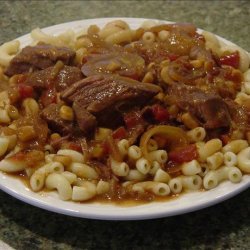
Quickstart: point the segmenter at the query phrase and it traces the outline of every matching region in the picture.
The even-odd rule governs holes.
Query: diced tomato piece
[[[195,144],[191,144],[189,145],[184,147],[176,150],[169,153],[169,160],[178,163],[188,162],[190,161],[198,158],[198,152]]]
[[[21,99],[26,99],[24,98],[32,97],[33,95],[33,87],[23,84],[19,84],[18,87],[19,95]]]
[[[230,139],[230,137],[228,135],[224,134],[225,135],[221,135],[220,138],[222,141],[223,145],[229,144],[228,143]]]
[[[228,68],[224,74],[225,79],[232,81],[241,87],[241,83],[243,80],[243,75],[241,71],[237,69],[233,69],[228,67]]]
[[[157,142],[158,147],[161,148],[165,148],[167,144],[168,140],[167,138],[161,135],[156,135],[152,138]]]
[[[220,62],[222,65],[226,65],[231,66],[235,68],[239,68],[239,64],[240,60],[239,52],[237,51],[231,54],[220,57]]]
[[[103,149],[103,154],[109,154],[110,153],[110,149],[108,144],[106,141],[101,144]]]
[[[72,142],[71,141],[68,145],[68,148],[79,152],[82,152],[82,149],[80,145]]]
[[[56,103],[57,98],[56,97],[56,91],[52,89],[47,89],[49,90],[44,91],[40,98],[40,100],[43,106],[45,107],[52,103]]]
[[[136,126],[141,119],[140,115],[136,112],[131,112],[129,113],[124,115],[124,121],[126,125],[126,126],[128,129]]]
[[[170,61],[175,61],[179,56],[180,55],[172,54],[168,54],[168,57]]]
[[[118,139],[120,140],[126,138],[127,134],[127,132],[125,128],[124,127],[120,127],[114,131],[112,135],[114,139]]]
[[[169,114],[167,110],[161,106],[160,105],[156,105],[152,107],[152,111],[155,119],[156,120],[160,122],[168,121],[169,119]]]

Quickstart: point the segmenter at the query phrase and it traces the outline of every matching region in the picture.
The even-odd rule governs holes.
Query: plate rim
[[[244,175],[244,181],[237,184],[229,184],[234,185],[238,185],[236,189],[220,196],[200,202],[193,205],[193,203],[188,206],[181,207],[172,211],[150,212],[141,214],[137,212],[142,209],[147,209],[147,203],[141,207],[141,205],[124,207],[111,204],[107,205],[118,209],[122,207],[127,209],[131,209],[139,210],[134,214],[128,214],[124,213],[124,209],[121,209],[121,213],[114,214],[110,213],[95,213],[84,211],[75,210],[73,205],[72,209],[57,207],[55,205],[35,197],[40,194],[29,190],[29,195],[21,192],[13,187],[3,185],[1,181],[0,182],[0,190],[23,202],[42,209],[57,213],[76,217],[92,219],[111,220],[139,220],[159,218],[179,215],[203,209],[204,208],[209,207],[224,201],[233,197],[250,187],[250,175]],[[104,24],[110,21],[119,19],[124,20],[130,24],[134,21],[137,26],[144,21],[148,20],[169,23],[175,23],[172,21],[157,19],[144,18],[122,17],[107,17],[103,18],[96,18],[79,20],[62,23],[42,28],[40,30],[47,32],[52,32],[56,34],[53,30],[61,30],[61,33],[66,26],[71,26],[74,30],[79,25],[87,26],[87,23],[95,24],[98,22],[102,22]],[[22,44],[26,43],[22,41],[30,41],[30,32],[13,40],[19,40]],[[0,180],[6,179],[11,178],[15,183],[15,178],[7,175],[0,171]],[[219,39],[227,44],[237,46],[236,44],[222,37],[215,34]],[[154,204],[159,205],[166,205],[171,201],[167,201],[163,202],[156,202],[148,203],[154,206]],[[75,204],[71,201],[67,201],[65,202],[61,201],[58,203]],[[22,182],[22,184],[25,190],[27,188]],[[198,28],[199,32],[204,30]],[[211,191],[206,191],[203,193],[207,193]],[[182,199],[179,196],[177,200]],[[55,202],[59,201],[57,197]],[[183,194],[180,196],[184,196],[187,194]],[[81,204],[81,206],[85,206],[85,204]],[[191,195],[197,192],[192,192]],[[100,204],[105,206],[107,204]],[[219,188],[218,186],[215,190]]]

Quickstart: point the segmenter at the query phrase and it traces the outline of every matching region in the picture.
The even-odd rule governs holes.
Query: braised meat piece
[[[86,62],[81,69],[84,75],[88,76],[100,74],[117,74],[121,76],[128,77],[138,80],[144,76],[145,64],[144,59],[135,53],[131,53],[124,51],[119,47],[116,47],[116,49],[113,48],[109,51],[103,50],[101,54],[95,53],[90,54],[85,58]]]
[[[54,131],[58,132],[64,135],[67,135],[71,133],[72,131],[73,126],[72,122],[64,120],[60,117],[60,109],[61,105],[53,103],[51,104],[42,110],[41,116],[43,119],[47,121],[49,128],[50,128]]]
[[[86,133],[94,125],[93,116],[97,119],[99,126],[104,123],[110,127],[113,125],[115,116],[120,116],[122,112],[130,109],[136,106],[140,106],[149,101],[154,96],[161,91],[161,88],[155,85],[146,83],[141,83],[126,77],[102,75],[91,76],[73,84],[62,93],[61,98],[68,103],[73,103],[73,107],[75,111],[78,109],[84,109],[85,112],[78,112],[77,121],[82,131]],[[86,119],[86,111],[89,115],[90,118]]]
[[[227,103],[228,108],[232,121],[232,127],[235,128],[243,130],[249,130],[250,128],[250,114],[248,110],[244,106],[241,106],[237,103],[232,100],[228,99],[225,99],[226,105]]]
[[[56,86],[55,87],[58,92],[62,91],[72,84],[82,79],[82,74],[80,69],[76,67],[70,66],[66,66],[66,65],[62,67],[62,68],[54,77],[53,73],[54,67],[50,67],[43,70],[37,71],[30,74],[28,76],[24,84],[30,85],[36,89],[46,89],[50,85]]]
[[[57,60],[61,60],[64,64],[69,65],[73,60],[75,56],[75,52],[68,48],[64,47],[58,47],[51,45],[44,44],[40,44],[35,46],[28,46],[22,49],[22,51],[13,58],[5,72],[6,76],[12,76],[18,74],[29,72],[31,70],[39,70],[47,68],[55,64]]]
[[[213,129],[225,127],[229,127],[231,122],[229,111],[227,105],[220,96],[214,93],[207,93],[195,87],[182,84],[178,84],[169,87],[169,94],[174,98],[176,103],[181,109],[189,112],[195,116],[203,125],[207,129]]]
[[[93,127],[94,128],[96,127],[97,123],[95,116],[90,113],[85,109],[81,107],[81,103],[76,101],[76,102],[73,103],[73,108],[76,118],[79,128],[83,131],[91,131]]]

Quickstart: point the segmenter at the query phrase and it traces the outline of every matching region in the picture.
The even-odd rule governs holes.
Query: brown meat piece
[[[189,86],[182,84],[177,84],[169,87],[169,95],[173,96],[177,104],[181,109],[189,112],[201,122],[205,128],[210,129],[220,128],[225,127],[230,127],[231,120],[228,108],[226,104],[221,97],[216,94],[212,93],[207,93],[195,87]]]
[[[232,121],[232,127],[235,128],[245,130],[249,130],[250,128],[250,115],[244,107],[245,106],[241,106],[232,100],[228,99],[225,100],[225,101],[228,107],[229,111]]]
[[[140,79],[143,77],[145,69],[145,64],[144,59],[135,53],[131,53],[123,51],[120,47],[114,47],[109,51],[104,51],[100,54],[96,53],[91,54],[86,57],[87,62],[83,65],[81,69],[84,75],[88,76],[100,74],[117,74],[121,76],[128,77],[135,79]]]
[[[96,122],[96,117],[87,111],[86,109],[82,108],[79,102],[74,102],[73,104],[73,108],[77,122],[77,123],[79,127],[82,131],[91,131],[93,127],[96,127],[97,121]]]
[[[120,111],[128,110],[136,106],[140,106],[147,102],[161,90],[158,86],[151,84],[139,82],[126,77],[102,75],[91,76],[74,84],[62,93],[61,98],[68,103],[77,103],[77,106],[81,109],[85,109],[85,112],[88,112],[96,117],[100,125],[105,124],[112,127],[117,117],[121,112]],[[86,120],[86,113],[84,113],[84,118],[83,118],[85,125],[81,127],[83,132],[87,132],[84,127],[90,128],[91,126],[85,124],[94,122],[91,115],[89,120]],[[83,124],[82,123],[77,116],[78,123]],[[74,108],[75,112],[76,108]]]
[[[44,44],[40,44],[35,46],[28,46],[22,49],[22,51],[13,58],[5,72],[6,76],[12,76],[18,74],[29,72],[31,70],[38,70],[45,69],[49,67],[54,65],[58,60],[60,60],[67,65],[71,64],[75,56],[75,52],[69,48],[63,47],[58,47],[50,45]]]
[[[71,66],[67,66],[65,65],[58,73],[54,78],[53,73],[54,66],[50,67],[43,70],[37,71],[30,74],[28,76],[25,82],[24,83],[33,87],[36,89],[44,89],[48,88],[49,85],[55,85],[56,90],[60,92],[61,91],[62,91],[74,83],[82,79],[82,74],[79,68]]]
[[[145,123],[141,123],[136,125],[135,127],[131,128],[128,132],[128,138],[127,138],[129,142],[129,145],[133,145],[143,133],[145,131],[146,123],[145,121]]]
[[[41,117],[45,120],[47,121],[49,128],[50,128],[54,131],[58,132],[64,135],[70,134],[72,132],[73,126],[72,122],[64,120],[60,117],[59,113],[61,105],[53,103],[52,103],[44,109],[43,110],[41,114]]]

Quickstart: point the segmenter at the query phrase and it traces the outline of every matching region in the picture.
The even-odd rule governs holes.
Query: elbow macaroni
[[[129,172],[129,167],[127,163],[123,162],[118,162],[111,158],[110,163],[111,161],[111,168],[113,173],[118,176],[127,176]]]
[[[187,176],[190,176],[198,174],[201,172],[201,167],[198,161],[197,160],[193,160],[189,162],[187,162],[182,164],[181,169],[183,174]]]
[[[20,46],[20,42],[16,40],[14,41],[7,42],[0,46],[0,65],[5,66],[7,66],[11,60],[18,51]]]
[[[210,170],[205,176],[203,180],[203,184],[205,189],[210,189],[215,188],[218,184],[224,180],[229,180],[232,182],[236,183],[240,181],[242,177],[242,173],[241,172],[238,168],[234,167],[230,167],[224,166],[216,170]]]
[[[165,183],[156,182],[150,181],[145,181],[147,182],[142,182],[134,184],[132,188],[132,190],[136,192],[140,192],[149,191],[156,195],[162,196],[166,196],[169,195],[170,191],[170,190],[169,186]]]
[[[92,198],[96,195],[97,191],[96,190],[96,185],[88,181],[86,181],[82,183],[81,186],[74,186],[72,192],[72,200],[75,201],[83,201],[88,200]]]
[[[219,151],[222,147],[222,143],[220,139],[211,139],[198,149],[199,156],[201,161],[204,162],[206,159],[208,157]]]
[[[47,178],[46,177],[45,186],[49,189],[57,189],[59,196],[61,200],[70,200],[72,197],[72,188],[68,180],[61,174],[56,173],[52,173],[50,174],[49,174]]]
[[[237,157],[238,165],[239,169],[244,172],[249,174],[250,172],[250,147],[248,147],[242,150],[242,151],[238,153]]]

